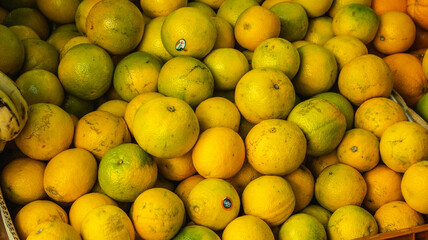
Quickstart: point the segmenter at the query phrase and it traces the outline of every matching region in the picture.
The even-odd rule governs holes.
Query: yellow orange
[[[402,201],[393,201],[383,205],[378,209],[374,215],[379,227],[379,231],[383,233],[388,232],[400,230],[418,226],[424,224],[424,219],[422,215],[410,207],[406,202]]]
[[[311,201],[313,197],[314,193],[314,185],[315,181],[313,176],[309,169],[302,165],[298,169],[284,176],[284,177],[288,182],[293,190],[295,197],[296,202],[294,212],[298,212],[306,207]]]
[[[199,123],[201,132],[213,127],[228,127],[238,133],[240,122],[241,116],[239,111],[235,104],[225,98],[221,97],[213,97],[205,100],[200,103],[196,108],[195,113],[198,118]]]
[[[414,164],[408,168],[403,177],[401,184],[401,189],[405,202],[412,208],[418,212],[424,214],[428,214],[428,208],[427,199],[428,193],[427,188],[428,170],[428,161],[424,160]]]
[[[190,150],[189,152],[180,157],[170,158],[159,158],[155,157],[154,159],[158,168],[160,174],[169,180],[176,181],[181,181],[188,178],[196,173],[196,169],[193,165],[192,157],[192,153]]]

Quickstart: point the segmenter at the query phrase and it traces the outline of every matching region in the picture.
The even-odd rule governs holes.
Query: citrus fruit
[[[428,214],[427,202],[428,198],[427,184],[428,174],[428,161],[424,160],[410,166],[404,174],[402,180],[401,185],[401,189],[405,202],[412,208],[418,212],[424,214]]]
[[[368,6],[362,4],[356,3],[346,5],[339,9],[333,19],[332,27],[335,35],[348,35],[353,36],[357,38],[366,44],[372,41],[375,37],[379,27],[379,19],[375,12]]]
[[[158,79],[162,64],[157,58],[150,54],[142,51],[137,51],[128,55],[119,62],[115,68],[113,78],[113,85],[115,90],[122,99],[128,102],[140,93],[157,91]]]
[[[150,18],[154,18],[162,16],[166,16],[173,12],[175,10],[184,7],[186,7],[188,2],[187,0],[154,0],[156,1],[148,0],[141,0],[138,2],[140,2],[143,13],[150,17]]]
[[[417,24],[421,27],[426,30],[428,30],[428,24],[427,11],[428,13],[427,2],[424,0],[418,0],[420,1],[412,0],[408,0],[407,3],[407,12],[412,18],[415,22]]]
[[[62,84],[66,92],[84,100],[94,100],[100,97],[107,92],[112,82],[113,72],[114,69],[112,60],[108,53],[103,49],[93,44],[79,44],[69,50],[59,62],[58,71],[58,77]]]
[[[239,80],[245,73],[249,71],[250,66],[244,54],[236,49],[232,48],[219,48],[221,49],[216,49],[211,52],[205,57],[203,61],[212,73],[214,80],[214,86],[216,90],[231,90],[235,89],[236,85]]]
[[[266,0],[262,2],[261,5],[261,6],[266,8],[269,9],[275,5],[282,2],[288,2],[291,0]]]
[[[426,121],[428,121],[428,94],[425,94],[417,103],[416,108],[416,112]]]
[[[226,179],[225,180],[232,184],[235,189],[241,197],[243,191],[249,182],[261,176],[262,174],[256,171],[248,162],[249,161],[244,161],[244,162],[241,168],[235,175],[230,178]]]
[[[38,103],[29,106],[28,113],[28,119],[25,126],[19,135],[15,138],[15,142],[20,151],[31,158],[39,160],[49,160],[56,155],[69,147],[72,143],[74,132],[74,126],[70,115],[62,109],[56,105],[48,103]]]
[[[17,36],[20,40],[22,40],[28,38],[33,38],[40,39],[40,38],[35,31],[31,28],[27,26],[23,25],[13,25],[15,26],[10,26],[9,29],[13,31]]]
[[[89,211],[82,221],[81,226],[81,235],[83,239],[91,240],[102,239],[128,239],[132,240],[135,239],[135,231],[132,222],[128,216],[123,210],[116,206],[112,205],[101,205]]]
[[[397,11],[389,11],[379,16],[380,24],[375,38],[373,44],[376,50],[384,54],[391,54],[395,53],[404,52],[408,50],[411,46],[415,40],[416,28],[415,24],[410,16],[405,13]]]
[[[29,203],[25,205],[19,210],[14,219],[14,225],[18,234],[21,239],[26,239],[29,234],[36,229],[38,224],[42,223],[42,222],[55,220],[62,221],[65,223],[68,223],[68,216],[65,210],[57,204],[52,201],[48,200],[37,200]]]
[[[344,136],[341,142],[337,148],[337,153],[339,160],[339,162],[347,164],[353,167],[361,172],[365,172],[370,170],[377,166],[380,159],[379,146],[379,140],[376,135],[369,131],[361,128],[354,128],[347,131]]]
[[[13,203],[23,205],[33,201],[42,199],[46,197],[46,194],[43,188],[43,175],[46,167],[46,163],[28,158],[24,157],[15,159],[5,165],[2,171],[1,178],[1,186],[4,197]]]
[[[383,205],[378,209],[374,215],[379,227],[379,232],[383,233],[388,232],[400,230],[418,226],[424,224],[424,220],[422,215],[410,207],[406,202],[402,201],[393,201]]]
[[[410,54],[406,53],[396,53],[385,57],[384,60],[388,65],[392,71],[394,82],[394,88],[400,95],[405,101],[408,106],[414,108],[419,100],[428,90],[428,80],[425,76],[423,70],[422,65],[418,58]]]
[[[402,175],[394,171],[383,164],[380,164],[373,169],[369,171],[364,173],[363,176],[367,184],[367,193],[362,206],[371,213],[375,213],[376,210],[383,205],[389,202],[403,200],[403,197],[401,193],[401,185]]]
[[[380,16],[381,15],[384,13],[391,11],[399,11],[405,13],[407,12],[407,1],[405,0],[399,0],[391,2],[392,1],[382,0],[372,0],[371,7],[375,12],[376,14]]]
[[[154,158],[160,174],[164,177],[169,180],[176,181],[181,181],[188,178],[196,173],[196,169],[193,165],[192,157],[192,153],[190,150],[189,152],[180,157],[170,158]]]
[[[123,143],[128,143],[132,140],[129,131],[123,118],[117,116],[105,111],[96,110],[89,113],[80,118],[76,126],[74,140],[74,144],[76,147],[85,149],[92,153],[97,160],[101,160],[108,150]]]
[[[94,110],[95,106],[95,102],[93,101],[88,100],[84,100],[67,93],[65,93],[64,99],[62,104],[61,107],[66,111],[76,116],[76,117],[80,118],[91,111]]]
[[[328,223],[328,221],[332,213],[326,209],[320,206],[315,204],[308,205],[308,206],[299,212],[304,213],[305,213],[310,215],[314,217],[323,225],[325,229],[327,229]]]
[[[279,233],[279,239],[282,240],[288,239],[305,240],[313,239],[314,240],[319,239],[319,240],[323,239],[327,239],[327,235],[323,225],[313,216],[306,213],[297,213],[288,218],[281,227]]]
[[[161,97],[152,100],[146,103],[138,109],[135,115],[133,125],[133,134],[138,144],[148,153],[153,156],[161,158],[167,158],[178,157],[183,155],[192,149],[196,142],[199,135],[199,124],[196,115],[190,106],[185,102],[177,98],[169,97]]]
[[[216,178],[209,178],[201,181],[192,189],[188,197],[188,205],[186,210],[190,218],[194,223],[208,227],[215,231],[224,229],[230,222],[238,216],[241,204],[239,195],[231,184],[222,179]]]
[[[57,50],[50,44],[45,41],[38,39],[33,38],[23,39],[22,41],[24,48],[26,57],[24,63],[20,72],[24,72],[35,69],[44,69],[56,75],[59,63],[59,54]]]
[[[27,239],[32,240],[52,240],[59,239],[63,238],[73,240],[79,240],[81,239],[80,235],[73,227],[68,224],[61,221],[55,220],[53,221],[49,221],[43,222],[37,225],[35,229],[31,232],[29,234],[27,238]]]
[[[294,212],[298,212],[307,206],[311,201],[313,197],[314,191],[314,178],[312,174],[308,168],[303,165],[301,165],[298,169],[284,176],[284,177],[292,187],[296,202]]]
[[[187,7],[192,7],[196,8],[202,12],[210,17],[215,17],[216,15],[216,13],[213,8],[212,8],[208,5],[205,3],[201,1],[195,1],[193,2],[189,2],[187,5]],[[225,0],[220,0],[223,1]]]
[[[131,214],[134,225],[137,232],[143,239],[170,239],[177,234],[182,226],[185,216],[185,208],[183,203],[175,193],[163,188],[152,188],[141,193],[132,205]]]
[[[50,103],[59,106],[63,103],[64,97],[64,90],[61,83],[57,77],[57,76],[50,72],[42,69],[35,69],[26,72],[20,75],[15,81],[17,86],[20,90],[25,99],[29,105],[37,103]]]
[[[332,212],[343,206],[350,205],[350,204],[360,206],[362,203],[367,192],[367,185],[362,175],[354,168],[346,164],[338,163],[339,164],[334,164],[327,167],[322,171],[316,180],[315,185],[315,195],[316,199],[321,206]]]
[[[368,50],[366,46],[363,42],[356,38],[352,36],[335,36],[325,42],[323,46],[327,49],[332,52],[335,57],[338,64],[339,71],[343,66],[355,58],[363,55],[368,54]]]
[[[335,149],[329,153],[319,156],[316,157],[312,156],[308,156],[308,157],[305,162],[305,166],[309,169],[315,178],[317,178],[324,168],[334,164],[339,163],[339,159],[337,155],[337,150]]]
[[[218,9],[222,4],[225,0],[196,0],[196,2],[204,3],[205,4],[214,9]]]
[[[62,58],[68,51],[70,49],[73,47],[82,43],[90,43],[89,39],[85,36],[76,36],[67,41],[62,48],[60,52],[60,58]]]
[[[201,132],[213,127],[228,127],[238,133],[240,122],[241,116],[239,111],[235,104],[225,98],[219,97],[213,97],[205,100],[200,103],[197,107],[195,113],[198,118],[199,123]]]
[[[325,42],[334,37],[336,35],[333,33],[332,24],[332,18],[328,16],[320,16],[322,17],[318,17],[310,19],[309,22],[308,29],[304,39],[303,40],[308,42],[322,46]]]
[[[216,40],[213,49],[226,48],[232,48],[236,45],[235,44],[234,30],[231,24],[224,19],[216,16],[211,18],[216,26],[217,34]]]
[[[104,193],[113,199],[122,202],[132,202],[144,191],[154,186],[157,176],[157,166],[152,157],[145,152],[135,143],[124,143],[110,149],[101,159],[98,170],[98,181]]]
[[[249,215],[245,215],[238,217],[233,220],[227,225],[222,234],[222,240],[246,240],[257,239],[274,240],[274,235],[268,224],[261,219],[255,216]]]
[[[327,49],[321,46],[313,44],[308,44],[297,49],[300,56],[300,66],[296,76],[292,79],[297,93],[305,97],[310,97],[316,94],[328,91],[333,86],[336,81],[338,70],[337,62],[334,55]],[[318,69],[317,71],[313,71],[313,69]]]
[[[288,41],[282,38],[271,38],[261,42],[254,51],[251,64],[253,69],[262,68],[271,68],[279,70],[285,73],[289,79],[293,79],[297,73],[299,69],[300,63],[300,58],[299,53],[294,45]]]
[[[106,205],[112,205],[117,206],[117,203],[105,194],[96,192],[91,192],[86,194],[85,194],[75,200],[71,206],[69,211],[69,215],[70,223],[75,230],[80,234],[81,226],[81,222],[91,210],[99,206]]]
[[[350,102],[357,106],[361,105],[365,101],[371,98],[378,97],[388,97],[392,91],[393,85],[393,78],[391,70],[384,60],[377,56],[371,54],[367,54],[355,58],[343,67],[339,74],[338,81],[338,86],[340,93],[346,97]]]
[[[280,2],[268,8],[273,12],[278,15],[280,19],[281,27],[279,37],[283,38],[291,42],[303,39],[305,36],[308,29],[309,22],[307,14],[304,8],[300,4],[292,2]]]
[[[426,51],[422,62],[423,66],[424,73],[427,78],[428,78],[428,58],[427,56],[428,54],[425,54],[428,52],[428,48],[427,51]]]
[[[3,25],[0,25],[0,50],[3,56],[0,62],[0,71],[10,76],[16,74],[20,70],[24,63],[25,57],[25,53],[23,44],[15,33],[7,27]]]
[[[179,98],[183,100],[193,107],[196,107],[199,103],[213,95],[214,85],[214,81],[213,76],[209,68],[202,62],[194,57],[186,56],[181,56],[173,58],[164,64],[160,70],[157,83],[158,92],[165,95],[165,96]]]
[[[174,191],[180,198],[183,202],[186,208],[187,210],[189,205],[188,198],[188,197],[191,191],[198,183],[204,179],[206,179],[197,174],[195,175],[193,175],[179,182],[177,186]]]
[[[2,24],[9,27],[15,25],[24,25],[29,27],[33,29],[42,40],[46,40],[48,37],[50,32],[50,28],[48,22],[46,18],[40,11],[36,9],[36,6],[32,7],[22,7],[11,10],[4,20]],[[33,2],[36,3],[36,1]]]
[[[281,28],[279,16],[270,10],[260,6],[253,6],[246,9],[238,18],[234,27],[234,32],[236,41],[243,47],[251,51],[255,50],[257,46],[265,40],[270,38],[274,38],[279,36]]]
[[[310,99],[303,101],[295,106],[288,116],[287,120],[296,124],[300,127],[306,138],[307,142],[307,154],[311,156],[320,156],[329,153],[335,149],[340,142],[346,130],[346,120],[340,109],[330,101],[319,98],[310,98]]]
[[[74,23],[75,19],[75,14],[78,7],[81,1],[79,0],[63,0],[59,1],[53,0],[36,0],[38,8],[45,17],[54,22],[60,24]]]
[[[403,173],[414,163],[427,159],[428,153],[428,130],[423,128],[422,126],[414,122],[406,121],[402,121],[391,125],[385,131],[380,140],[380,154],[383,161],[387,166],[397,172]]]
[[[354,110],[352,105],[344,96],[339,93],[335,92],[325,92],[314,95],[313,98],[321,98],[329,101],[336,105],[342,112],[344,114],[346,121],[347,130],[351,129],[353,127],[354,117]]]
[[[54,46],[58,53],[60,53],[65,44],[74,37],[81,36],[76,27],[75,24],[71,23],[69,24],[65,24],[58,27],[53,30],[47,39],[46,42]]]
[[[333,0],[324,0],[320,1],[312,0],[294,0],[292,1],[301,4],[305,9],[308,15],[308,17],[313,18],[321,16],[325,14],[330,8],[333,2]]]
[[[222,5],[218,8],[217,13],[217,17],[223,18],[224,19],[228,22],[234,27],[235,27],[238,17],[248,8],[254,6],[258,6],[259,4],[257,1],[253,0],[225,0]]]
[[[199,225],[194,224],[192,225],[188,225],[182,228],[179,232],[173,239],[174,240],[221,240],[220,238],[214,231],[207,227]]]
[[[294,106],[295,98],[294,88],[290,80],[282,71],[268,68],[262,68],[260,69],[253,69],[249,71],[239,80],[235,90],[235,103],[242,116],[250,122],[253,123],[257,123],[263,120],[275,118],[285,118]]]
[[[263,174],[283,175],[288,174],[296,170],[301,165],[305,158],[306,152],[306,139],[301,129],[293,122],[281,119],[267,119],[269,120],[264,120],[254,126],[249,132],[245,139],[246,152],[248,161],[254,168],[254,169]],[[283,149],[288,149],[287,151],[283,151]]]
[[[89,12],[95,4],[101,1],[102,0],[85,0],[81,1],[76,10],[75,15],[75,24],[77,29],[82,35],[86,33],[86,20],[89,13]]]
[[[167,16],[161,28],[161,36],[162,42],[167,51],[173,56],[190,56],[201,60],[204,57],[212,50],[216,40],[217,32],[216,27],[211,17],[201,12],[196,8],[190,7],[183,7],[174,11]]]
[[[359,3],[365,5],[369,7],[372,7],[374,1],[372,0],[334,0],[328,12],[328,14],[330,17],[334,17],[340,8],[349,4],[355,3]]]
[[[86,35],[90,41],[100,46],[109,52],[116,55],[127,54],[137,47],[142,38],[145,24],[141,12],[131,1],[123,0],[118,1],[114,0],[104,0],[95,4],[88,13],[86,20]]]
[[[105,102],[98,106],[97,110],[105,111],[117,116],[123,118],[125,113],[126,109],[128,103],[126,101],[118,99],[112,99],[114,100],[109,100]]]
[[[348,205],[340,208],[333,212],[329,220],[327,230],[328,238],[333,240],[340,239],[351,239],[363,237],[376,235],[379,231],[377,223],[375,219],[371,214],[361,207],[353,205]]]

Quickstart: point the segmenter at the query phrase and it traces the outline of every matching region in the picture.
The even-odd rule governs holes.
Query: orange
[[[0,60],[0,71],[10,76],[12,76],[19,72],[23,65],[25,60],[25,52],[24,45],[15,33],[7,27],[3,25],[0,25],[0,50],[3,54],[4,57]]]
[[[245,139],[246,152],[248,161],[254,168],[254,169],[263,174],[279,175],[283,175],[291,173],[297,169],[304,160],[306,152],[306,139],[301,129],[293,122],[281,119],[267,119],[269,120],[264,120],[254,126],[249,132]],[[283,149],[287,149],[287,151],[283,151]]]
[[[14,221],[14,225],[18,234],[21,239],[26,239],[31,232],[36,229],[38,224],[47,221],[54,221],[52,220],[63,221],[64,223],[68,223],[68,216],[65,210],[55,203],[49,200],[37,200],[27,204],[20,209],[16,215]]]
[[[74,133],[74,125],[70,116],[68,113],[56,105],[48,103],[38,103],[29,106],[28,113],[28,119],[24,128],[15,140],[16,145],[21,151],[23,153],[29,157],[35,159],[47,161],[70,146],[72,142]]]
[[[308,17],[312,18],[319,17],[325,14],[330,8],[333,2],[333,0],[324,0],[320,1],[314,0],[294,0],[292,1],[301,4],[305,9],[308,15]]]
[[[162,188],[166,189],[170,191],[174,191],[175,189],[175,184],[174,182],[163,177],[163,175],[159,174],[157,178],[154,186],[152,187],[155,188]]]
[[[410,16],[405,13],[396,11],[391,11],[383,14],[379,16],[380,22],[377,34],[373,42],[374,47],[380,52],[384,54],[391,54],[395,53],[404,52],[408,50],[412,45],[415,39],[416,28],[414,23]]]
[[[97,174],[97,162],[93,155],[86,150],[78,148],[70,148],[58,154],[49,161],[45,170],[43,183],[45,191],[49,197],[59,203],[64,204],[72,203],[78,198],[91,190],[95,183]]]
[[[180,56],[178,57],[174,57],[163,65],[159,73],[157,84],[158,92],[166,96],[178,98],[183,100],[191,106],[195,107],[203,101],[213,95],[214,85],[214,78],[208,67],[201,61],[193,57],[187,56]]]
[[[428,10],[428,2],[425,0],[408,0],[407,3],[407,12],[412,18],[415,22],[417,24],[421,27],[426,30],[428,30],[428,20],[427,16]]]
[[[74,115],[79,118],[80,118],[84,115],[95,109],[95,102],[93,101],[80,99],[70,94],[66,93],[65,94],[63,102],[63,103],[61,107],[69,113],[73,114]]]
[[[248,162],[249,161],[244,161],[244,162],[241,168],[235,175],[225,180],[229,182],[229,184],[230,182],[241,197],[243,191],[248,184],[248,183],[257,178],[261,176],[262,176],[262,174],[256,171]]]
[[[367,192],[367,185],[362,175],[354,168],[348,165],[342,163],[338,163],[326,167],[320,174],[316,180],[315,185],[315,198],[321,206],[332,212],[334,212],[341,207],[348,205],[362,206],[361,205]]]
[[[355,58],[363,55],[368,54],[368,50],[366,46],[363,42],[356,38],[352,36],[336,36],[331,38],[325,42],[323,46],[327,49],[331,51],[335,57],[338,64],[339,70],[343,68],[346,64]]]
[[[397,172],[404,173],[409,167],[418,162],[427,159],[428,155],[428,130],[424,128],[420,125],[414,122],[406,121],[402,121],[391,125],[385,131],[380,140],[380,150],[381,158],[387,166]]]
[[[207,240],[221,240],[217,233],[210,229],[210,228],[203,226],[194,224],[192,225],[187,225],[180,230],[178,234],[174,237],[174,240],[191,240],[202,239],[200,238]]]
[[[95,208],[88,212],[88,213],[82,221],[81,228],[81,233],[82,239],[88,240],[105,239],[124,239],[135,240],[135,231],[131,220],[127,214],[120,208],[116,206],[112,205],[102,205]]]
[[[70,208],[69,215],[70,223],[77,232],[80,233],[81,227],[81,222],[91,210],[99,206],[106,205],[113,205],[117,206],[117,203],[106,195],[102,193],[95,192],[91,192],[83,195],[74,201]]]
[[[212,18],[199,11],[197,8],[189,7],[183,7],[174,11],[167,16],[161,28],[161,36],[162,42],[167,51],[173,56],[189,56],[201,59],[207,55],[213,48],[216,40],[217,32],[216,26]]]
[[[310,97],[316,94],[328,91],[333,86],[336,81],[338,70],[337,63],[334,55],[327,49],[321,46],[313,44],[310,44],[297,48],[300,56],[300,67],[296,75],[293,80],[294,85],[297,93],[305,97]],[[318,69],[317,71],[313,71],[313,69]]]
[[[52,221],[48,221],[40,223],[28,236],[27,239],[30,240],[38,240],[36,239],[43,240],[53,240],[57,239],[64,238],[72,240],[79,240],[81,239],[80,235],[73,227],[68,224],[61,221],[54,220]]]
[[[328,12],[329,16],[333,18],[340,9],[341,8],[346,5],[354,3],[358,3],[371,7],[372,3],[373,0],[334,0]]]
[[[323,225],[326,230],[328,226],[328,221],[331,215],[331,212],[324,208],[316,204],[311,204],[305,208],[302,211],[301,209],[301,213],[306,213],[313,216]]]
[[[229,178],[235,175],[241,168],[244,162],[245,156],[245,149],[244,142],[237,132],[227,127],[212,127],[201,133],[192,151],[192,158],[194,167],[199,174],[205,178]]]
[[[315,184],[314,178],[310,170],[303,165],[301,165],[298,169],[284,176],[284,177],[288,182],[293,190],[295,197],[296,202],[294,212],[298,212],[306,207],[311,201],[313,197],[314,193],[314,182]]]
[[[337,155],[337,150],[335,149],[329,153],[316,157],[310,156],[307,158],[304,164],[311,172],[314,177],[317,178],[324,168],[334,164],[339,163],[339,159]]]
[[[81,1],[79,0],[63,0],[59,1],[55,0],[36,0],[38,9],[42,12],[42,14],[50,20],[56,23],[61,24],[74,23],[75,19],[75,14],[78,7]]]
[[[361,105],[365,101],[371,98],[378,97],[388,97],[392,91],[393,85],[393,77],[390,69],[383,59],[371,54],[367,54],[355,58],[343,67],[339,74],[338,81],[338,86],[340,93],[346,97],[350,102],[357,106]]]
[[[180,198],[183,202],[186,208],[187,209],[189,205],[188,198],[189,195],[192,189],[200,182],[204,179],[203,177],[197,174],[195,175],[193,175],[179,182],[174,191]]]
[[[364,200],[362,206],[371,213],[375,213],[378,208],[387,203],[392,201],[396,201],[403,200],[403,197],[401,193],[401,186],[402,174],[396,172],[389,168],[383,164],[380,164],[373,169],[369,171],[364,173],[363,176],[367,184],[367,193]]]
[[[68,51],[60,61],[58,68],[58,77],[62,84],[66,92],[84,100],[93,100],[98,98],[108,91],[109,87],[110,87],[113,75],[113,63],[111,58],[105,50],[93,44],[79,44]],[[98,59],[95,62],[94,59]]]
[[[299,69],[300,63],[300,58],[299,53],[297,49],[293,44],[286,40],[282,38],[271,38],[261,42],[254,51],[251,64],[253,69],[262,68],[271,68],[279,70],[285,73],[289,79],[293,79],[297,73]]]
[[[371,8],[375,11],[375,13],[380,16],[381,15],[384,13],[391,11],[399,11],[405,13],[407,12],[407,1],[405,0],[387,1],[389,0],[372,0]]]
[[[227,225],[222,234],[222,240],[256,240],[260,239],[269,240],[273,240],[275,239],[272,231],[268,224],[261,219],[255,216],[249,215],[245,215],[238,217],[233,220]]]
[[[407,120],[407,118],[404,111],[399,104],[388,98],[382,97],[377,97],[368,100],[362,103],[357,109],[355,113],[355,127],[365,129],[373,133],[380,138],[385,130],[391,125],[397,122]]]
[[[372,236],[377,234],[379,230],[377,223],[375,219],[371,214],[361,207],[353,205],[348,205],[340,208],[333,212],[329,220],[327,229],[328,239],[334,240],[345,239],[354,239],[363,237],[368,236]]]
[[[192,157],[192,153],[191,151],[179,157],[171,158],[154,158],[160,174],[169,180],[176,181],[181,181],[188,178],[196,173],[196,169],[193,165]]]
[[[404,99],[406,103],[409,107],[414,108],[416,104],[428,90],[428,79],[425,77],[421,62],[419,61],[417,57],[407,53],[398,53],[396,54],[392,54],[384,58],[384,60],[388,65],[392,71],[394,82],[394,88],[400,95]]]
[[[318,17],[310,19],[309,22],[308,29],[304,39],[302,40],[322,46],[324,43],[336,35],[333,33],[332,24],[332,18],[328,16],[320,16],[322,17]]]
[[[145,26],[144,33],[141,41],[137,48],[138,51],[143,51],[157,57],[164,62],[165,62],[172,58],[172,56],[165,48],[162,42],[161,35],[161,29],[166,17],[156,17],[149,21]]]
[[[347,130],[351,129],[353,127],[354,117],[354,110],[352,105],[344,96],[339,93],[335,92],[325,92],[312,96],[315,98],[321,98],[329,101],[336,105],[342,112],[344,115],[346,120]]]
[[[114,100],[109,100],[105,102],[98,106],[99,107],[95,110],[99,110],[109,112],[119,117],[124,117],[125,111],[128,103],[126,101],[119,99],[112,99]]]
[[[36,9],[36,6],[32,7],[24,7],[18,8],[11,10],[4,20],[2,24],[9,27],[15,25],[24,25],[29,27],[33,29],[42,40],[46,40],[49,36],[50,30],[47,19],[40,11]]]
[[[75,22],[76,28],[82,35],[86,33],[86,20],[90,10],[95,4],[101,1],[102,0],[84,0],[82,1],[81,1],[76,10],[75,15]]]
[[[247,72],[238,82],[235,89],[235,103],[242,116],[251,123],[257,123],[267,119],[278,118],[285,118],[294,106],[295,98],[294,88],[290,80],[282,71],[269,68],[262,68],[258,69],[253,69]]]
[[[138,1],[140,2],[143,13],[150,17],[150,18],[154,18],[162,16],[166,16],[173,12],[175,10],[186,6],[188,2],[187,0],[154,0],[156,1],[150,0],[142,0]]]
[[[43,188],[43,176],[46,164],[43,162],[23,157],[25,158],[17,158],[6,164],[2,171],[1,178],[1,184],[3,195],[10,201],[15,204],[24,205],[33,201],[42,199],[46,197],[46,194]]]
[[[418,212],[424,214],[428,214],[428,202],[427,204],[428,196],[427,186],[428,172],[428,161],[424,160],[410,166],[404,174],[401,184],[401,189],[405,202],[412,208]]]
[[[204,58],[203,63],[208,67],[212,74],[214,79],[214,86],[215,90],[231,90],[235,89],[236,85],[240,79],[245,73],[249,71],[250,66],[244,54],[236,49],[232,48],[220,48],[212,51]]]
[[[128,53],[138,46],[142,38],[145,25],[141,11],[132,2],[125,0],[116,1],[114,0],[104,0],[95,4],[88,13],[86,20],[86,35],[90,41],[100,46],[112,54],[119,55]]]
[[[334,17],[332,25],[333,31],[335,35],[350,35],[355,37],[362,41],[365,45],[374,39],[376,34],[379,27],[379,21],[378,17],[374,11],[369,7],[365,5],[357,3],[346,5],[344,7],[340,8]]]
[[[194,7],[196,8],[205,14],[211,17],[215,17],[216,15],[216,13],[213,8],[208,5],[207,4],[203,2],[203,0],[201,1],[188,2],[187,7]],[[220,0],[223,1],[225,0]]]
[[[216,231],[224,229],[231,221],[237,217],[241,207],[240,197],[232,185],[223,179],[213,178],[209,178],[201,181],[192,189],[188,197],[188,205],[186,210],[190,218],[194,223],[208,227],[213,230]]]
[[[157,86],[159,73],[163,64],[156,57],[148,53],[139,51],[129,54],[118,63],[115,68],[113,78],[113,85],[115,90],[122,99],[128,102],[140,93],[147,92],[153,92],[157,91]]]
[[[425,51],[426,52],[428,48],[421,48],[423,49],[419,49],[414,51],[410,51],[409,53],[414,56],[417,57],[418,60],[422,62],[425,55]]]
[[[254,0],[225,0],[222,5],[221,5],[217,11],[217,17],[223,18],[224,19],[228,22],[234,27],[235,27],[238,17],[248,8],[254,6],[259,6],[258,2]]]
[[[81,36],[76,27],[75,24],[71,23],[69,24],[65,24],[58,27],[53,30],[46,41],[48,43],[54,46],[57,51],[60,52],[66,43],[71,39],[77,36]]]
[[[231,24],[224,19],[216,16],[215,16],[211,18],[215,25],[216,26],[217,34],[216,40],[213,49],[226,48],[234,48],[235,44],[234,30]]]
[[[418,226],[424,224],[424,219],[422,215],[410,207],[406,202],[402,201],[394,201],[385,204],[380,207],[374,215],[379,227],[379,231],[383,233],[388,232],[400,230]]]
[[[340,109],[330,101],[319,98],[310,98],[296,105],[290,113],[287,119],[289,121],[297,124],[302,130],[307,140],[307,154],[311,156],[320,156],[329,153],[335,149],[340,142],[346,130],[346,120]]]
[[[131,137],[126,125],[124,119],[115,115],[105,111],[96,110],[89,113],[80,118],[76,126],[74,140],[75,147],[82,148],[92,153],[97,160],[101,160],[108,150],[123,143],[128,143],[131,141]]]
[[[213,127],[227,127],[237,132],[239,129],[241,116],[239,111],[235,104],[225,98],[221,97],[213,97],[205,100],[200,103],[196,108],[195,113],[198,118],[199,123],[201,132]]]
[[[292,214],[295,207],[295,197],[290,184],[283,178],[279,176],[265,175],[253,180],[247,185],[242,194],[242,203],[245,214],[259,217],[271,226],[279,226]]]
[[[424,72],[426,78],[428,78],[428,55],[427,57],[428,48],[427,51],[425,53],[422,63],[423,68]]]
[[[239,17],[236,22],[234,29],[235,37],[237,42],[243,47],[251,51],[254,51],[258,45],[268,38],[278,37],[281,29],[279,17],[275,13],[268,9],[264,8],[260,6],[252,6],[245,10]]]
[[[214,9],[218,9],[225,0],[196,0],[196,2],[199,2],[207,4],[208,6]]]
[[[418,102],[415,109],[418,114],[426,121],[428,121],[428,94],[425,94]]]
[[[196,115],[191,107],[185,102],[177,98],[169,97],[160,97],[147,102],[138,109],[135,115],[133,125],[133,134],[138,144],[148,153],[153,156],[161,158],[169,158],[182,156],[193,148],[199,136],[199,124]]]
[[[21,69],[21,73],[35,69],[43,69],[48,71],[56,75],[59,63],[59,54],[55,47],[45,41],[39,39],[29,38],[26,39],[22,40],[24,46],[26,58],[25,57],[24,63]]]
[[[325,229],[321,223],[314,216],[304,213],[298,213],[291,216],[281,227],[279,233],[279,239],[297,239],[295,238],[304,239],[327,239],[327,234]]]
[[[275,5],[282,2],[288,2],[291,0],[266,0],[262,2],[261,6],[266,8],[269,9],[273,7]]]
[[[31,28],[27,26],[23,25],[16,25],[9,27],[18,37],[21,40],[28,38],[33,38],[40,39],[40,38],[35,31]]]
[[[291,42],[303,39],[308,29],[309,22],[307,14],[304,8],[300,4],[292,2],[288,2],[289,1],[282,1],[277,4],[268,7],[263,5],[269,1],[263,1],[262,7],[266,7],[279,16],[281,24],[281,29],[279,37],[283,38]]]
[[[67,41],[62,48],[60,52],[60,58],[64,57],[65,53],[66,53],[73,47],[82,43],[90,43],[89,39],[87,37],[83,36],[76,36]]]
[[[344,136],[341,142],[337,148],[337,153],[339,160],[339,162],[347,164],[353,167],[361,172],[365,172],[370,170],[377,166],[380,159],[379,146],[379,140],[376,135],[369,131],[361,128],[354,128],[347,131]]]
[[[139,107],[140,107],[147,102],[155,98],[161,97],[165,96],[157,92],[144,92],[133,98],[126,106],[124,115],[124,119],[131,134],[133,133],[133,126],[134,118],[135,114]]]

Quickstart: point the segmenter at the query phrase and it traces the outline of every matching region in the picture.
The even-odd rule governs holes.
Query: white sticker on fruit
[[[175,47],[177,51],[179,51],[183,50],[186,46],[186,41],[183,39],[179,39],[181,40],[178,40]]]

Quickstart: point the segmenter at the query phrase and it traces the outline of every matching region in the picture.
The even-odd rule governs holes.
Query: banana
[[[28,118],[28,105],[26,101],[22,95],[19,89],[16,85],[14,81],[7,76],[7,75],[0,71],[0,90],[2,90],[12,101],[16,108],[18,113],[18,117],[19,125],[22,129],[24,126]]]
[[[12,140],[20,133],[23,128],[20,124],[20,117],[18,111],[15,106],[13,102],[6,93],[0,90],[0,141],[6,142]]]

